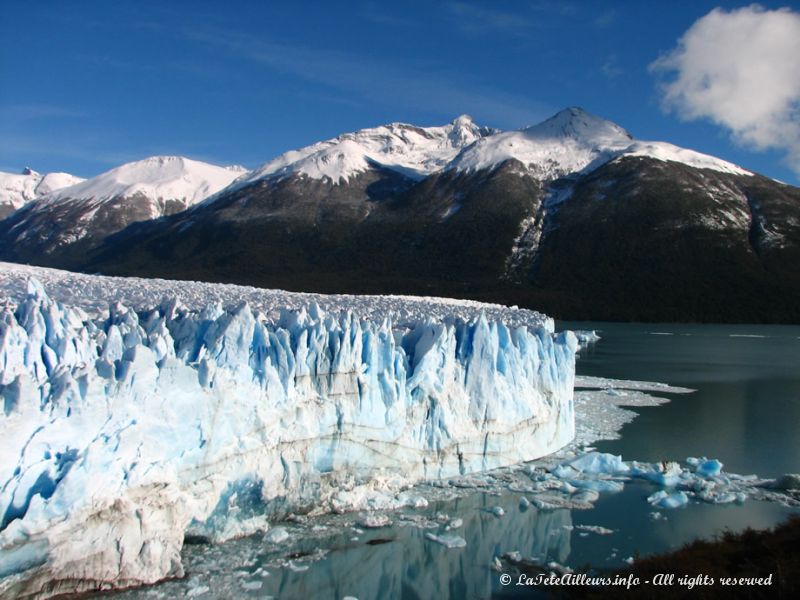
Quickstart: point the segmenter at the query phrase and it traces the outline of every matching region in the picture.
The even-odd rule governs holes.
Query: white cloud
[[[743,146],[759,150],[772,148],[786,151],[788,163],[800,177],[800,13],[788,9],[766,10],[756,4],[730,12],[717,8],[695,22],[678,41],[677,47],[650,65],[651,70],[664,75],[667,79],[662,82],[663,106],[685,120],[706,118],[728,129],[736,142]]]

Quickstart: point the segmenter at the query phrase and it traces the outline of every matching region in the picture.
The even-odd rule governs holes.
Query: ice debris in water
[[[392,522],[388,516],[381,514],[366,514],[368,515],[363,515],[357,519],[356,524],[365,529],[370,529],[381,528],[391,526]]]
[[[576,336],[579,344],[579,349],[584,349],[593,344],[599,341],[601,338],[595,330],[573,330],[573,332]]]
[[[576,525],[575,529],[600,535],[609,535],[614,533],[614,530],[600,526],[592,525]]]
[[[467,544],[465,539],[457,535],[445,534],[437,535],[430,532],[425,532],[425,538],[429,540],[442,545],[449,549],[456,548],[466,547]]]
[[[671,493],[664,490],[661,490],[647,497],[648,502],[653,505],[662,508],[675,508],[686,505],[688,503],[689,499],[686,493],[682,491]]]
[[[684,506],[693,500],[716,504],[741,503],[748,498],[777,501],[787,506],[800,506],[800,499],[790,492],[780,494],[774,481],[724,472],[722,463],[716,459],[688,457],[683,464],[672,461],[650,463],[634,461],[626,462],[619,456],[593,451],[559,463],[550,470],[549,477],[565,482],[574,488],[597,492],[620,491],[625,483],[636,479],[645,480],[664,488],[648,496],[647,501],[656,508],[671,509]],[[559,506],[550,499],[540,499],[532,499],[533,504],[540,509],[549,509]]]
[[[276,527],[269,530],[264,536],[263,540],[268,543],[279,544],[287,540],[290,536],[288,532],[285,528],[281,527]]]

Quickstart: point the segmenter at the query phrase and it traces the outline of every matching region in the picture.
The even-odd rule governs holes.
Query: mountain
[[[478,126],[466,115],[442,127],[421,128],[398,123],[348,134],[279,156],[189,209],[162,219],[139,223],[111,235],[96,247],[80,255],[50,254],[46,260],[29,251],[27,261],[95,272],[239,283],[293,290],[350,293],[403,293],[471,298],[542,309],[560,318],[602,320],[800,322],[800,202],[800,191],[722,160],[663,142],[638,141],[620,126],[576,108],[570,108],[531,128],[504,132]],[[18,243],[4,234],[0,224],[0,257],[19,261]]]
[[[0,219],[4,218],[25,204],[43,195],[84,181],[84,179],[66,173],[56,172],[43,175],[29,168],[25,168],[22,173],[18,174],[0,172]]]
[[[73,185],[50,190],[0,222],[0,252],[18,261],[57,265],[81,259],[86,251],[98,245],[105,237],[139,221],[154,219],[181,211],[223,188],[247,171],[240,167],[221,167],[181,157],[169,156],[158,156],[122,165],[89,180],[79,180]]]
[[[288,152],[267,163],[240,181],[238,187],[243,187],[263,179],[280,179],[303,174],[312,179],[328,179],[335,183],[346,182],[357,175],[378,167],[392,170],[412,179],[421,179],[445,167],[464,148],[484,137],[499,133],[495,129],[477,126],[468,115],[462,115],[446,126],[425,128],[399,123],[361,130],[297,150]]]

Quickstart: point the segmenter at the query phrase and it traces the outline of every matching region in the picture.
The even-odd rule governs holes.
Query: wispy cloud
[[[758,150],[773,148],[785,151],[789,164],[800,177],[800,13],[788,9],[766,10],[756,4],[730,12],[717,8],[694,23],[678,42],[677,47],[651,64],[650,70],[668,79],[661,82],[664,110],[675,112],[683,120],[709,119],[728,130],[738,144]]]
[[[614,8],[605,10],[593,20],[593,25],[598,28],[604,28],[608,27],[614,23],[616,19],[617,15],[616,11]]]
[[[139,71],[144,72],[155,71],[159,68],[155,65],[140,61],[124,60],[118,59],[108,55],[101,55],[79,54],[74,57],[85,64],[100,67],[116,70],[133,71]]]
[[[609,79],[613,79],[620,76],[624,73],[624,69],[619,64],[618,56],[616,54],[608,55],[601,66],[602,73]]]
[[[79,118],[87,116],[85,112],[69,107],[55,105],[43,103],[27,103],[23,104],[11,104],[0,106],[0,121],[7,122],[23,122],[42,119],[67,118]]]
[[[386,3],[371,2],[362,3],[359,13],[361,17],[374,24],[382,26],[399,27],[412,27],[416,25],[413,19],[398,15],[396,12],[389,13],[386,9]]]
[[[377,101],[391,106],[426,107],[433,113],[452,116],[465,112],[502,127],[517,127],[537,121],[549,114],[550,108],[530,99],[501,91],[487,89],[480,83],[468,81],[465,76],[440,67],[434,62],[410,63],[339,51],[265,41],[255,36],[217,28],[189,29],[183,33],[192,40],[222,48],[236,56],[256,62],[269,69],[329,87],[350,99]]]
[[[507,35],[525,35],[532,24],[528,17],[520,13],[506,11],[493,7],[488,7],[460,1],[445,2],[444,6],[454,21],[456,25],[462,32],[470,34],[502,32]]]

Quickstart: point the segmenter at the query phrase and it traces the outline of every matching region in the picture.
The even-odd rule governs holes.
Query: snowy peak
[[[89,200],[102,201],[120,197],[127,197],[142,194],[150,200],[177,201],[183,203],[187,206],[194,204],[225,187],[246,171],[242,168],[232,168],[222,167],[178,156],[154,156],[117,167],[98,176],[67,188],[63,188],[45,197],[42,202],[49,203],[67,200]]]
[[[36,196],[42,196],[56,191],[85,181],[86,179],[66,173],[58,172],[48,173],[42,176],[36,188]]]
[[[522,163],[525,172],[543,180],[551,180],[574,174],[585,174],[612,160],[626,156],[643,156],[659,160],[682,163],[695,168],[702,168],[740,175],[751,175],[748,171],[720,159],[662,142],[644,142],[635,140],[631,134],[617,124],[589,113],[577,106],[563,110],[541,123],[518,131],[503,132],[485,137],[466,148],[447,168],[459,171],[473,172],[479,170],[492,169],[509,160],[515,160]]]
[[[294,175],[304,175],[314,179],[328,179],[335,183],[348,180],[355,175],[376,167],[394,170],[413,178],[422,178],[445,167],[463,148],[483,137],[495,133],[494,129],[478,126],[468,115],[462,115],[447,125],[427,128],[401,123],[395,123],[344,134],[332,139],[286,153],[267,163],[239,183],[243,185],[265,178],[282,178]]]
[[[524,130],[528,136],[542,140],[571,138],[584,143],[600,147],[607,147],[624,144],[630,144],[634,138],[623,128],[612,122],[593,115],[578,107],[570,107],[560,112],[539,124],[528,128]]]
[[[590,114],[579,108],[568,108],[539,124],[522,130],[498,133],[484,138],[465,149],[447,168],[469,172],[494,168],[508,160],[520,161],[527,172],[545,181],[592,168],[609,160],[629,146],[633,140],[629,133],[614,123]]]
[[[496,132],[490,128],[480,127],[474,122],[471,116],[464,114],[453,120],[450,124],[450,132],[448,135],[453,147],[465,147],[472,143],[478,139]]]
[[[403,123],[394,123],[344,134],[335,138],[285,153],[238,181],[235,189],[263,179],[281,179],[295,175],[342,184],[360,173],[377,168],[394,170],[414,179],[420,179],[437,172],[448,170],[468,172],[494,168],[511,159],[523,164],[523,172],[542,180],[551,180],[574,174],[586,173],[611,160],[627,154],[680,162],[698,168],[708,168],[730,173],[747,174],[744,170],[718,159],[658,142],[637,142],[629,132],[615,123],[592,114],[578,107],[569,107],[536,125],[519,130],[505,132],[477,125],[469,115],[461,115],[447,125],[423,128]]]
[[[55,255],[72,245],[80,242],[84,249],[97,245],[108,236],[123,229],[132,223],[155,219],[181,211],[226,187],[243,173],[244,169],[221,167],[178,156],[156,156],[122,165],[93,178],[65,187],[56,175],[43,177],[39,187],[48,187],[53,190],[9,219],[9,233],[17,252],[29,252],[35,255]]]
[[[19,208],[26,203],[51,192],[84,181],[84,179],[65,173],[50,173],[42,175],[29,167],[25,167],[20,174],[0,172],[0,219]]]

